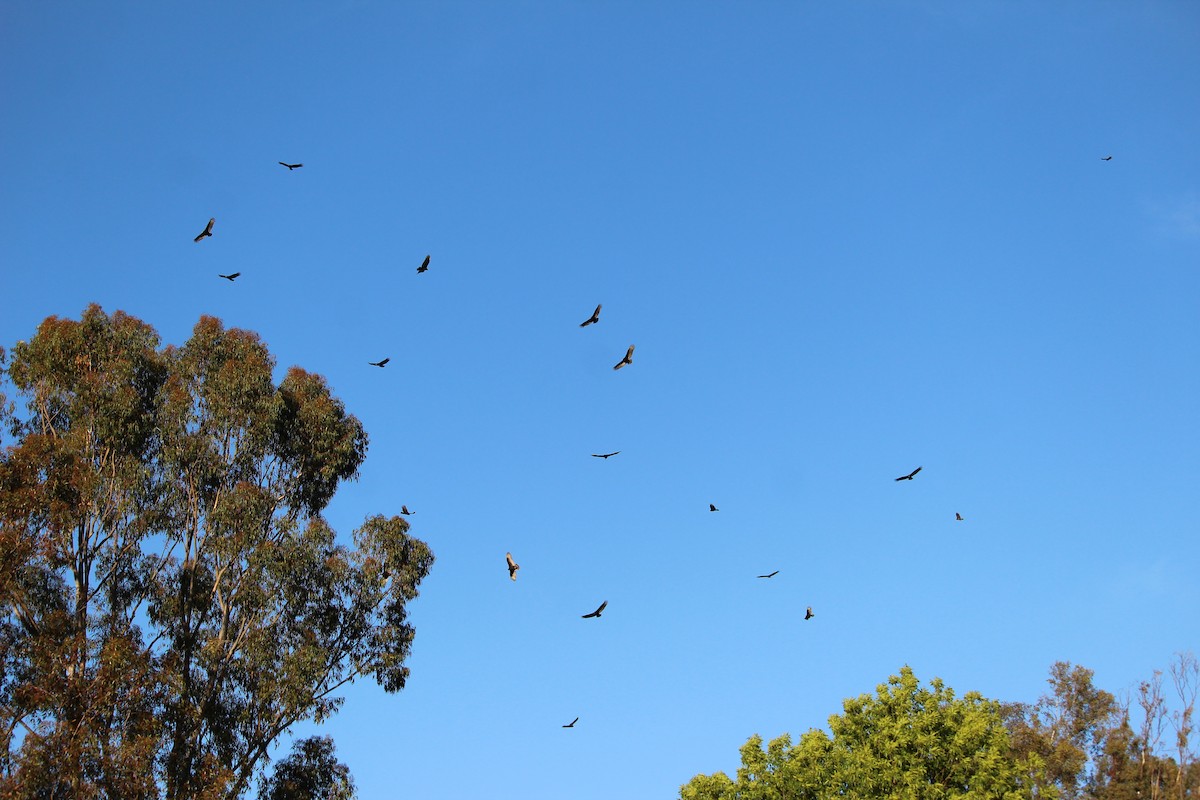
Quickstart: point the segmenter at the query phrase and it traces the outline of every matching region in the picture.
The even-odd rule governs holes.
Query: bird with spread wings
[[[602,613],[607,605],[607,601],[604,601],[596,610],[588,614],[582,615],[581,619],[582,618],[600,618]]]

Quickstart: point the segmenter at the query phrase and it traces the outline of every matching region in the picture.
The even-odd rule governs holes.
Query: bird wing
[[[920,465],[919,467],[912,471],[908,477],[911,479],[913,477],[917,474],[923,469]]]
[[[595,612],[598,615],[605,609],[607,605],[607,601],[604,601]]]
[[[236,279],[236,278],[240,276],[241,272],[235,272],[228,276],[230,280]]]
[[[290,168],[290,165],[289,165],[284,162],[276,162],[283,166]]]
[[[506,558],[509,570],[512,571],[519,569],[519,565],[515,562],[510,552],[506,554]]]
[[[381,366],[386,364],[390,362],[390,357],[388,357],[379,362]]]

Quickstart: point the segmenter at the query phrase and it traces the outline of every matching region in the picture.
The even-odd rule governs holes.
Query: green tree
[[[49,317],[31,340],[13,347],[5,373],[23,410],[8,417],[11,435],[0,451],[0,795],[19,797],[239,798],[262,768],[270,745],[299,720],[322,721],[338,708],[337,689],[358,676],[372,676],[388,693],[403,689],[414,632],[405,614],[434,558],[401,517],[370,516],[353,534],[353,547],[340,544],[321,514],[340,482],[353,478],[366,453],[367,435],[319,376],[293,366],[276,385],[273,359],[257,336],[203,316],[184,346],[160,348],[157,332],[132,316],[91,306],[78,321]]]
[[[259,790],[259,800],[353,800],[356,796],[354,784],[348,768],[345,764],[337,761],[332,737],[309,737],[293,743],[293,753],[275,765],[272,775]]]
[[[1057,662],[1052,666],[1048,680],[1052,693],[1042,696],[1035,705],[1015,703],[1004,705],[1005,722],[1012,736],[1014,750],[1025,763],[1043,765],[1047,780],[1068,800],[1093,794],[1106,777],[1096,768],[1108,748],[1108,739],[1121,731],[1120,707],[1112,694],[1093,685],[1093,671],[1065,662]]]
[[[891,676],[875,693],[844,701],[843,713],[829,717],[830,733],[810,729],[794,747],[786,734],[771,741],[764,751],[761,737],[753,736],[741,750],[742,764],[735,781],[722,773],[697,776],[680,789],[683,800],[813,800],[830,797],[947,799],[952,798],[1030,798],[1031,786],[1014,758],[997,703],[973,692],[959,698],[937,678],[924,688],[907,666],[897,676]]]

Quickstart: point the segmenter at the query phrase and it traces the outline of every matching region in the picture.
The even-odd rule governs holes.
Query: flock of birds
[[[515,582],[520,568],[510,551],[505,556],[510,579]],[[619,370],[632,364],[635,345],[631,344],[622,359],[613,366],[613,370]],[[590,316],[579,325],[582,329],[599,322],[603,304],[598,304]],[[197,243],[208,237],[212,237],[216,217],[209,220],[203,231],[193,239]],[[592,612],[580,616],[584,619],[600,618],[609,603],[605,600]],[[895,481],[912,481],[923,468],[919,466],[907,474],[897,477]],[[427,254],[416,270],[418,274],[428,272],[432,256]],[[592,453],[592,457],[606,460],[621,453],[619,450],[607,453]],[[367,362],[369,366],[384,368],[390,361],[390,357],[385,357],[379,361]],[[240,271],[229,274],[219,274],[218,277],[234,282],[240,275]],[[279,164],[291,171],[305,166],[301,163],[291,164],[280,161]],[[771,579],[778,574],[780,570],[775,570],[767,574],[757,575],[758,579]],[[815,617],[812,607],[808,606],[803,619],[807,621]],[[573,721],[561,726],[565,728],[574,728],[580,717],[576,717]],[[413,514],[405,505],[401,505],[401,514],[407,516]],[[715,504],[709,503],[709,512],[720,512]],[[961,514],[955,511],[955,521],[965,521]],[[1114,157],[1110,155],[1101,158],[1102,161],[1111,161]]]

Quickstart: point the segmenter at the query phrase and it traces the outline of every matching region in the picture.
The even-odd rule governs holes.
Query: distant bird
[[[591,317],[582,323],[581,323],[580,327],[584,327],[598,322],[602,304],[598,304]]]
[[[635,347],[634,345],[630,345],[624,358],[612,368],[618,370],[627,365],[632,364],[632,357]]]
[[[229,280],[231,282],[235,281],[235,279],[239,277],[241,273],[240,272],[236,272],[228,275],[223,274],[219,274],[219,277]]]
[[[1103,161],[1109,161],[1113,160],[1113,156],[1111,155],[1107,155],[1109,156],[1103,157],[1100,159]]]
[[[506,557],[510,579],[514,582],[517,578],[516,574],[520,567],[513,559],[511,552],[506,553]]]
[[[578,721],[580,717],[576,717],[571,723],[561,726],[564,728],[573,728]]]
[[[914,476],[922,470],[922,467],[919,466],[914,470],[906,476],[902,476],[895,479],[896,481],[909,480],[913,480]]]
[[[806,620],[813,618],[815,616],[810,605],[807,609],[806,614],[804,618]]]
[[[710,512],[716,512],[720,510],[715,506],[715,505],[710,503],[709,508]]]
[[[406,505],[402,505],[401,512],[402,515],[412,515],[413,512],[411,512],[408,510]]]
[[[212,232],[215,222],[215,218],[210,218],[205,229],[200,234],[195,237],[194,242],[200,242],[203,238],[212,236]]]
[[[303,163],[292,164],[288,164],[284,162],[277,162],[281,165],[289,169],[289,171],[293,170],[297,168],[303,167]]]
[[[778,574],[779,570],[777,570],[769,574],[756,576],[759,578],[771,578]]]
[[[431,259],[431,256],[427,254],[427,255],[420,266],[417,269],[418,274],[426,272],[428,270]]]
[[[378,362],[368,362],[369,365],[378,367],[383,368],[390,361],[390,357],[388,357]]]
[[[956,521],[963,521],[964,518],[962,517],[960,513],[956,512],[955,517]]]
[[[615,451],[610,453],[604,454],[592,454],[592,457],[607,459],[612,456],[618,455],[621,451]]]
[[[595,611],[588,614],[582,615],[581,619],[582,618],[599,618],[607,605],[607,601],[604,601]]]

